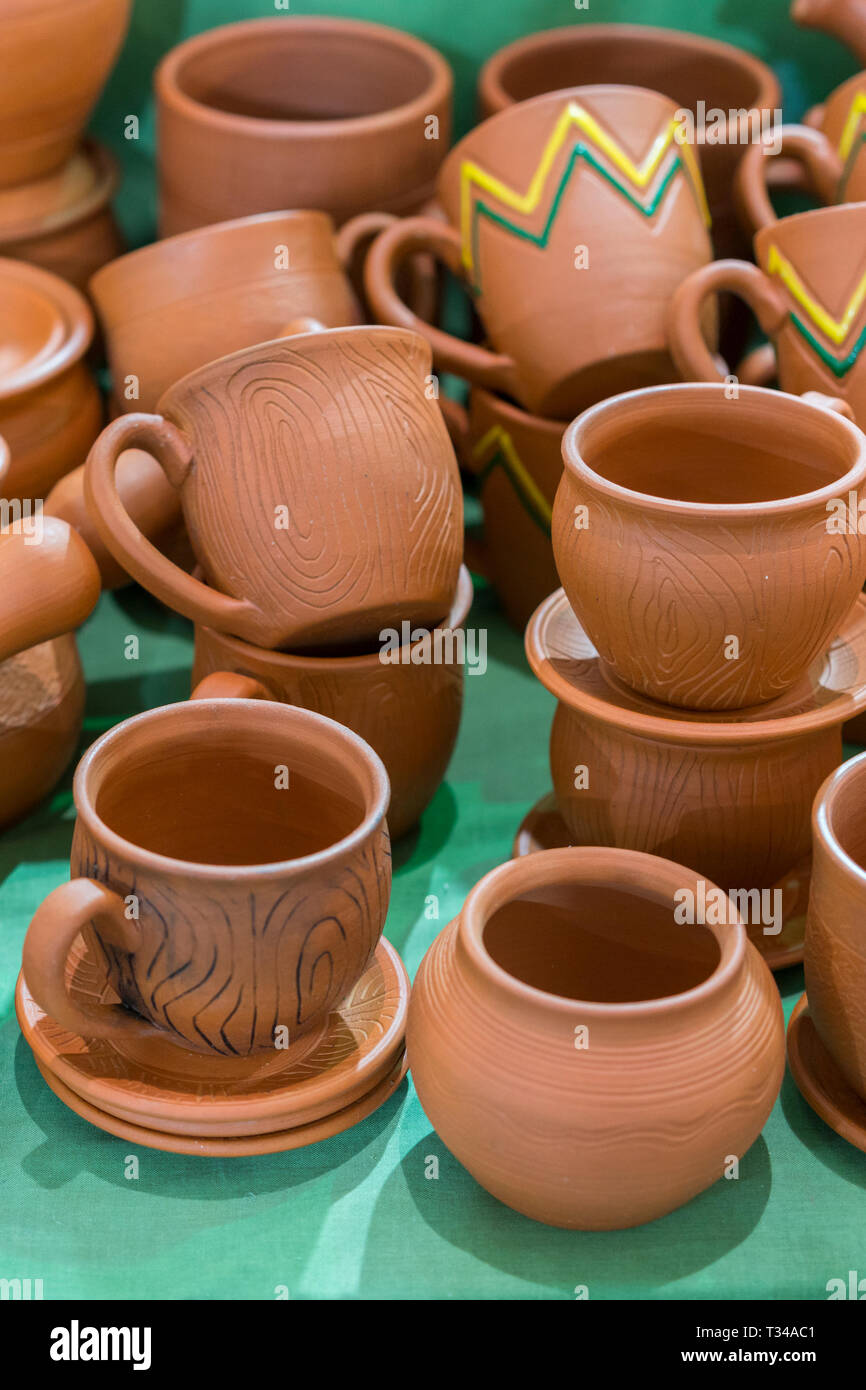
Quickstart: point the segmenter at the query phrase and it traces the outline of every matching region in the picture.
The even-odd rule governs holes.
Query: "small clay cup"
[[[861,0],[793,0],[790,10],[791,18],[798,24],[825,32],[833,36],[849,48],[862,66],[866,65],[866,8]]]
[[[391,884],[386,771],[369,746],[343,726],[310,712],[263,700],[216,700],[164,706],[129,719],[100,737],[80,762],[73,784],[77,818],[71,854],[72,879],[52,892],[33,917],[23,948],[23,972],[35,1000],[60,1024],[85,1037],[123,1038],[134,1048],[165,1036],[186,1049],[243,1057],[279,1045],[276,1029],[286,1028],[289,1045],[304,1054],[323,1034],[330,1009],[347,994],[371,962],[386,916]],[[67,953],[82,930],[123,1005],[81,1005],[66,993]]]
[[[673,706],[704,710],[737,709],[770,701],[795,685],[843,623],[866,579],[866,534],[833,531],[834,504],[866,496],[866,440],[856,426],[834,410],[760,387],[740,387],[733,400],[723,385],[679,384],[620,395],[589,410],[570,425],[563,439],[564,472],[553,509],[553,546],[559,575],[575,614],[604,662],[632,689]]]
[[[742,1156],[759,1135],[778,1094],[785,1067],[782,1006],[771,976],[736,919],[723,926],[678,925],[675,914],[679,893],[698,890],[696,873],[666,859],[614,849],[570,848],[537,853],[496,867],[470,891],[459,917],[434,940],[416,976],[409,1008],[407,1051],[421,1105],[443,1142],[494,1197],[538,1222],[590,1231],[634,1226],[664,1216],[720,1179],[732,1155]]]
[[[158,415],[129,414],[111,422],[89,455],[85,476],[86,502],[104,543],[120,564],[157,597],[189,618],[262,647],[302,649],[376,644],[380,629],[403,620],[433,628],[447,614],[457,584],[462,552],[462,498],[455,456],[436,400],[428,397],[431,352],[419,336],[382,327],[351,327],[303,334],[254,346],[219,359],[185,377],[161,397]],[[148,542],[125,511],[114,481],[117,456],[132,446],[154,453],[180,496],[187,529],[207,583],[182,572]]]
[[[394,840],[414,827],[442,781],[456,740],[461,715],[464,681],[464,669],[453,659],[433,664],[424,657],[421,637],[407,643],[385,664],[379,650],[348,656],[320,656],[266,651],[206,627],[196,626],[192,680],[195,698],[242,697],[254,694],[315,711],[344,724],[369,743],[383,761],[392,789],[387,821]],[[463,567],[444,630],[456,632],[464,625],[472,600],[472,584],[468,571]],[[446,656],[455,654],[443,645]]]
[[[420,210],[432,197],[436,173],[450,141],[453,76],[447,63],[435,49],[396,29],[347,19],[283,16],[232,24],[197,34],[169,52],[156,70],[157,146],[161,234],[166,237],[214,222],[287,207],[319,208],[340,224],[358,213],[375,210],[403,214]]]

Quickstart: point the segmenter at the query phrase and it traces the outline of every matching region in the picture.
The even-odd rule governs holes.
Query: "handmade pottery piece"
[[[668,704],[702,710],[739,709],[774,699],[795,685],[841,627],[866,579],[866,538],[855,526],[833,527],[834,509],[866,502],[866,438],[837,411],[760,387],[740,387],[734,400],[724,385],[677,384],[623,395],[597,405],[572,423],[563,439],[564,472],[553,507],[553,548],[559,574],[576,616],[604,662],[632,689]]]
[[[0,663],[0,829],[4,829],[34,808],[55,786],[71,760],[81,731],[85,702],[84,678],[74,636],[68,635],[35,645]]]
[[[866,1153],[866,1103],[848,1084],[818,1035],[805,993],[798,1002],[790,1018],[787,1031],[787,1057],[792,1076],[804,1099],[826,1124],[848,1142]]]
[[[374,210],[403,214],[419,210],[432,196],[436,172],[450,141],[453,78],[449,66],[436,50],[397,29],[346,19],[295,16],[253,20],[209,30],[185,41],[166,55],[155,72],[158,139],[157,152],[161,233],[165,236],[238,216],[296,206],[322,209],[340,223],[358,213]]]
[[[381,645],[371,652],[339,656],[321,656],[267,651],[203,626],[196,626],[192,679],[195,697],[244,697],[260,687],[270,698],[318,712],[354,730],[381,756],[392,788],[387,820],[392,838],[397,839],[415,825],[443,779],[459,729],[465,670],[457,659],[459,653],[449,635],[462,629],[472,601],[472,581],[463,567],[448,618],[436,634],[403,643],[384,660]],[[441,659],[435,660],[437,641],[442,643]]]
[[[8,445],[12,459],[3,479],[4,499],[44,499],[57,479],[83,461],[101,426],[102,410],[99,393],[83,359],[93,339],[93,319],[89,307],[78,291],[47,271],[14,260],[0,259],[0,301],[3,307],[3,346],[0,355],[0,430]]]
[[[794,0],[791,9],[791,16],[797,24],[823,31],[835,37],[852,51],[862,66],[866,64],[866,5],[863,0]]]
[[[85,543],[63,520],[37,513],[23,521],[0,527],[0,663],[18,653],[71,631],[87,618],[97,603],[100,592],[100,579],[96,565]]]
[[[683,376],[690,381],[718,381],[726,376],[726,367],[710,352],[702,338],[700,320],[707,299],[725,291],[738,295],[751,308],[774,350],[781,389],[796,395],[809,390],[819,390],[846,401],[859,425],[866,425],[866,355],[862,351],[866,336],[866,251],[866,205],[859,203],[814,210],[787,217],[759,230],[754,239],[756,266],[736,261],[719,261],[698,271],[680,286],[671,303],[668,329],[671,351]]]
[[[720,1178],[730,1155],[743,1155],[757,1138],[778,1094],[785,1068],[782,1005],[769,973],[736,920],[724,926],[685,925],[675,914],[683,895],[700,889],[694,872],[668,860],[620,850],[571,848],[540,853],[496,867],[470,891],[460,916],[435,939],[418,970],[409,1007],[407,1051],[419,1100],[442,1141],[494,1197],[535,1220],[572,1229],[617,1229],[649,1222],[679,1207]]]
[[[846,719],[866,708],[866,597],[861,596],[839,632],[795,689],[765,705],[726,713],[687,711],[659,704],[628,689],[605,668],[560,589],[541,606],[527,627],[526,650],[532,671],[558,701],[551,732],[550,765],[558,805],[574,845],[613,845],[663,855],[688,863],[726,891],[751,894],[744,909],[753,938],[774,953],[774,964],[799,953],[811,846],[810,811],[821,781],[842,761],[841,726]]]
[[[390,891],[387,776],[377,755],[351,731],[316,714],[268,701],[220,699],[165,706],[127,720],[99,738],[85,755],[75,775],[76,824],[71,855],[72,880],[51,892],[32,919],[23,948],[23,971],[32,995],[55,1023],[87,1038],[113,1038],[126,1049],[168,1039],[184,1048],[232,1057],[285,1049],[284,1060],[301,1058],[321,1042],[331,1010],[351,990],[371,963],[384,923]],[[125,1007],[85,1004],[66,992],[67,957],[79,930],[107,971],[107,977]]]
[[[13,188],[0,189],[0,255],[38,265],[85,291],[90,275],[122,252],[124,244],[110,205],[119,181],[119,167],[107,148],[87,140],[64,166],[39,180]]]
[[[375,645],[380,630],[403,621],[434,628],[448,611],[457,585],[462,550],[462,498],[457,464],[438,405],[427,393],[431,365],[429,348],[417,335],[382,327],[352,327],[305,334],[257,345],[210,363],[172,386],[160,400],[160,415],[126,415],[106,427],[88,458],[85,479],[87,505],[109,552],[145,587],[183,615],[266,648],[310,648]],[[202,583],[178,569],[148,543],[124,509],[113,480],[117,456],[128,447],[143,447],[155,455],[179,493],[189,536],[208,583]]]
[[[59,7],[55,0],[1,0],[0,19],[5,76],[0,93],[0,187],[10,187],[33,181],[59,168],[71,157],[125,37],[132,0],[69,0]]]
[[[320,212],[294,211],[263,214],[223,223],[166,239],[132,252],[104,267],[91,281],[91,290],[105,333],[117,400],[124,411],[152,411],[163,392],[191,371],[239,349],[279,337],[292,320],[311,315],[325,326],[341,326],[361,322],[361,312],[344,271],[344,261],[351,259],[354,238],[344,238],[338,247],[331,218]]]
[[[707,209],[696,154],[688,141],[680,143],[675,104],[657,93],[640,88],[589,86],[545,95],[503,110],[468,134],[445,159],[438,181],[439,198],[451,225],[428,218],[409,218],[380,234],[364,265],[367,296],[379,319],[425,333],[440,367],[477,384],[510,395],[531,412],[560,419],[612,392],[676,376],[664,340],[664,317],[672,291],[691,271],[711,260]],[[404,259],[419,250],[434,253],[468,285],[493,347],[467,343],[421,321],[400,298],[393,280]],[[624,266],[640,266],[639,293],[621,295]]]

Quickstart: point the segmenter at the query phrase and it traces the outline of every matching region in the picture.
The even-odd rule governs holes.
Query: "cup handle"
[[[264,683],[240,673],[227,671],[215,671],[202,678],[195,687],[190,696],[190,700],[211,699],[228,699],[237,698],[267,700],[272,700],[276,698],[273,693]]]
[[[831,411],[844,417],[852,423],[857,424],[853,409],[847,401],[840,397],[831,396],[818,390],[809,390],[801,393],[801,399],[817,407]]]
[[[70,1031],[80,1036],[142,1039],[160,1035],[155,1026],[120,1005],[92,1005],[72,1000],[66,989],[65,975],[68,953],[80,931],[93,921],[102,935],[121,950],[132,951],[138,943],[139,931],[137,923],[127,918],[124,901],[114,891],[90,878],[76,878],[62,884],[52,891],[37,910],[28,928],[23,947],[22,966],[24,978],[35,1001],[51,1018]]]
[[[115,474],[119,456],[127,449],[140,448],[154,456],[174,488],[179,490],[193,463],[193,454],[183,434],[162,416],[136,413],[119,416],[104,429],[90,451],[85,468],[85,498],[88,510],[106,548],[124,569],[162,602],[192,620],[222,630],[234,631],[255,641],[262,633],[263,616],[254,604],[222,594],[182,570],[148,541],[126,510],[118,490]]]
[[[355,259],[364,243],[371,240],[385,230],[396,224],[399,219],[393,214],[373,211],[359,214],[349,220],[337,231],[335,239],[336,254],[344,270],[348,272],[353,266]]]
[[[708,296],[727,291],[740,297],[752,310],[766,336],[772,339],[787,318],[787,304],[771,280],[757,266],[738,260],[719,260],[698,268],[679,285],[672,298],[667,317],[667,339],[672,358],[685,381],[725,381],[724,365],[708,346],[701,329],[701,308]]]
[[[805,169],[810,185],[825,204],[834,203],[843,171],[842,162],[823,132],[804,125],[783,125],[778,129],[779,149],[774,153],[760,143],[750,144],[744,152],[735,176],[735,198],[742,217],[752,232],[776,223],[778,219],[769,195],[770,172],[774,159],[793,159]]]
[[[77,628],[94,609],[101,591],[101,579],[97,565],[86,543],[64,520],[43,514],[41,518],[41,537],[18,529],[0,533],[0,662],[22,650],[57,637]]]
[[[518,391],[516,364],[510,357],[494,353],[481,346],[465,342],[419,318],[400,297],[395,281],[398,270],[410,256],[423,251],[442,261],[455,276],[461,277],[461,242],[459,233],[449,226],[430,217],[406,218],[381,233],[371,248],[364,265],[364,282],[366,295],[379,321],[413,330],[424,336],[431,345],[437,368],[452,372],[468,381],[515,395]]]

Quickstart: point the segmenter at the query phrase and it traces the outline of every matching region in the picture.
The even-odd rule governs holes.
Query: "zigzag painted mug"
[[[507,108],[472,130],[450,153],[439,172],[439,198],[451,225],[420,217],[407,219],[382,233],[371,249],[365,268],[365,288],[379,320],[423,332],[432,346],[437,366],[509,396],[537,415],[568,419],[586,405],[620,390],[676,379],[664,335],[665,312],[673,291],[688,274],[712,259],[707,206],[695,151],[682,138],[686,132],[673,100],[643,88],[610,85],[581,87],[550,93]],[[464,342],[419,320],[400,298],[394,283],[399,266],[417,250],[432,251],[460,276],[473,297],[491,344],[490,348]]]

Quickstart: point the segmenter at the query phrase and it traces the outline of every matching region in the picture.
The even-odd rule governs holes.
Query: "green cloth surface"
[[[42,1279],[45,1298],[271,1299],[285,1285],[293,1298],[573,1298],[576,1286],[587,1285],[591,1298],[824,1298],[827,1280],[863,1268],[866,1228],[863,1156],[829,1131],[801,1099],[789,1076],[762,1136],[743,1160],[738,1182],[724,1181],[667,1218],[631,1232],[584,1234],[550,1230],[502,1207],[472,1180],[432,1132],[408,1080],[384,1107],[349,1133],[301,1152],[251,1159],[193,1159],[135,1147],[96,1130],[67,1110],[43,1083],[14,1019],[13,998],[25,928],[41,899],[66,877],[73,820],[70,773],[51,800],[0,840],[0,1277]],[[547,741],[553,701],[528,672],[520,638],[506,626],[489,591],[480,588],[470,622],[488,629],[489,662],[487,674],[467,677],[464,720],[452,765],[418,833],[396,847],[393,893],[386,931],[413,975],[425,950],[480,876],[508,856],[515,829],[529,806],[548,789]],[[775,64],[785,84],[787,117],[795,117],[853,70],[852,60],[831,40],[801,32],[786,19],[787,3],[728,0],[687,9],[669,0],[597,0],[580,13],[566,0],[359,0],[355,3],[302,4],[292,0],[292,13],[343,13],[408,27],[443,48],[459,77],[459,126],[471,120],[473,77],[482,58],[521,32],[574,21],[615,19],[693,27],[746,45]],[[104,598],[79,636],[89,687],[83,747],[105,728],[131,713],[188,695],[191,628],[134,588]],[[127,177],[119,208],[132,241],[148,239],[154,223],[149,72],[162,51],[188,33],[233,19],[275,13],[267,0],[137,0],[132,32],[93,126],[123,156]],[[777,976],[788,1014],[804,988],[801,968]],[[124,114],[142,115],[142,140],[127,145],[120,134]],[[124,639],[134,633],[140,640],[139,661],[126,660]],[[439,922],[424,916],[429,894],[439,896]],[[439,1179],[426,1178],[430,1154],[440,1159]],[[128,1154],[140,1162],[137,1180],[126,1177]]]

